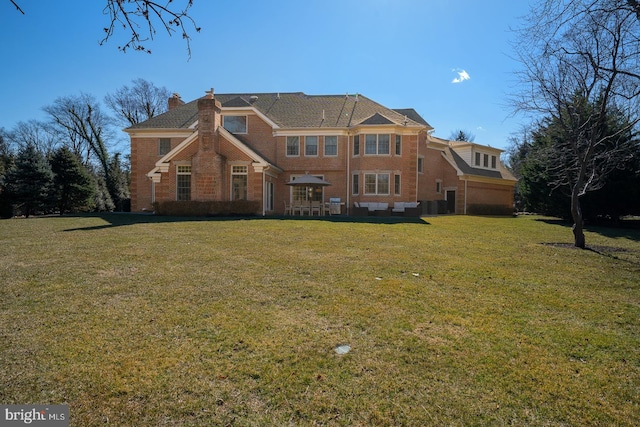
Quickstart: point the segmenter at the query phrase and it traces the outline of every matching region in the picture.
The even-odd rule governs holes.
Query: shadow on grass
[[[623,238],[638,242],[640,242],[640,221],[636,220],[623,220],[606,226],[598,224],[585,224],[585,230],[587,231],[599,234],[605,237],[616,239],[617,238]],[[571,228],[573,224],[569,221],[558,219],[544,218],[546,219],[535,219],[538,221],[553,225],[561,226],[567,228],[569,233],[571,233]]]
[[[63,231],[78,231],[99,230],[108,228],[150,223],[169,223],[202,221],[203,222],[244,221],[283,220],[292,221],[321,221],[341,223],[397,224],[408,223],[426,225],[429,223],[418,217],[358,217],[338,215],[332,216],[311,217],[287,216],[241,216],[219,217],[183,217],[163,216],[145,213],[98,213],[94,214],[72,215],[68,216],[88,218],[100,218],[107,222],[107,224],[87,227],[81,227],[66,229]]]

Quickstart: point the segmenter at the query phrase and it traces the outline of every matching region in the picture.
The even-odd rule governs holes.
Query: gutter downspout
[[[415,179],[416,187],[415,202],[418,202],[419,188],[419,176],[418,165],[420,157],[420,136],[421,132],[418,132],[417,137],[417,151],[416,166],[416,170]],[[425,143],[426,145],[426,140]],[[423,166],[424,168],[424,163]]]
[[[350,171],[350,155],[351,151],[350,146],[350,134],[348,131],[347,135],[346,158],[346,164],[347,162],[346,168],[347,172],[345,187],[346,185],[346,200],[345,211],[347,215],[350,215],[350,193],[349,188],[351,180]]]
[[[262,190],[263,194],[262,213],[262,217],[266,216],[266,200],[267,200],[266,183],[265,170],[263,167],[262,174]]]

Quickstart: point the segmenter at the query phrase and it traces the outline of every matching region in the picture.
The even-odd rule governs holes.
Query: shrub
[[[251,216],[257,214],[259,209],[259,203],[255,201],[238,200],[236,201],[166,201],[154,203],[155,214],[167,216]]]

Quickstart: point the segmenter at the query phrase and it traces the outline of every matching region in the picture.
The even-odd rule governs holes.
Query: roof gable
[[[394,124],[394,122],[393,122],[379,113],[375,113],[375,114],[371,116],[358,124],[362,125],[385,125]]]

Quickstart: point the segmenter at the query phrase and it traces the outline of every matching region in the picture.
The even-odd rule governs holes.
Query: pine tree
[[[46,212],[51,208],[52,204],[51,194],[53,179],[53,174],[49,163],[43,153],[37,151],[33,145],[28,145],[19,152],[16,158],[15,163],[5,178],[7,191],[12,202],[16,204],[19,210],[27,217],[38,212]]]
[[[53,185],[56,204],[61,216],[65,212],[72,212],[87,206],[90,202],[94,193],[94,185],[88,172],[73,153],[66,147],[62,147],[55,152],[51,159],[51,167],[54,174]]]

